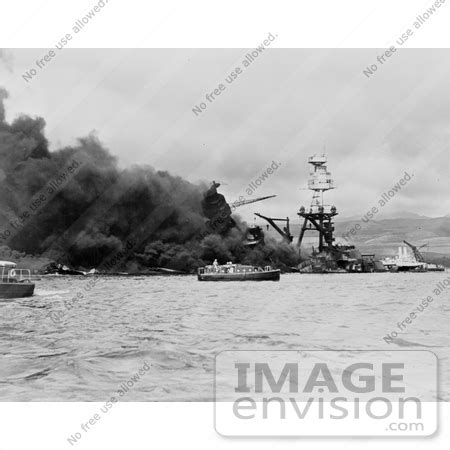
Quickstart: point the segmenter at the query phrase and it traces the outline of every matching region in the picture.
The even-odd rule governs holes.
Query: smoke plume
[[[6,122],[4,101],[8,96],[6,90],[0,89],[0,246],[33,255],[39,255],[58,262],[80,268],[98,267],[110,256],[126,250],[127,242],[133,240],[133,247],[115,270],[144,270],[151,267],[162,267],[184,271],[191,271],[218,258],[220,262],[231,261],[256,264],[272,264],[282,267],[296,264],[296,253],[290,246],[269,241],[264,247],[251,249],[242,245],[244,225],[235,216],[237,227],[216,233],[207,227],[208,218],[202,209],[202,200],[208,187],[202,184],[196,185],[167,172],[141,166],[120,170],[115,159],[102,144],[95,134],[79,139],[76,144],[50,152],[45,133],[45,122],[43,118],[20,115],[10,123]]]

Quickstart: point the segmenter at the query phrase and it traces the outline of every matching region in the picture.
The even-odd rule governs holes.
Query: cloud
[[[122,165],[147,164],[176,173],[192,181],[217,179],[228,183],[220,189],[229,198],[235,198],[276,158],[283,166],[259,191],[258,195],[278,194],[277,199],[241,209],[245,217],[251,220],[253,211],[293,217],[301,204],[309,204],[311,193],[299,189],[306,186],[308,174],[307,156],[325,151],[329,157],[329,166],[338,188],[327,196],[344,215],[360,214],[407,171],[417,171],[418,179],[392,202],[392,207],[437,216],[450,212],[450,201],[446,194],[450,187],[446,169],[447,153],[440,153],[445,147],[450,134],[450,101],[445,94],[450,67],[450,50],[402,49],[369,80],[361,72],[379,51],[375,49],[268,49],[199,116],[192,114],[192,108],[201,101],[239,65],[246,53],[246,49],[162,50],[137,50],[69,50],[40,76],[29,95],[16,101],[15,93],[23,89],[19,68],[16,73],[18,85],[11,88],[11,108],[12,112],[32,111],[47,118],[50,141],[66,143],[95,129]],[[28,67],[36,51],[14,50],[17,67]]]

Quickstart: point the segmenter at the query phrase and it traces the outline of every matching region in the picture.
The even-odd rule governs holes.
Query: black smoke
[[[296,252],[289,246],[269,241],[265,247],[250,249],[243,245],[242,232],[246,229],[236,216],[235,227],[217,230],[211,229],[211,214],[206,218],[201,205],[208,185],[195,185],[177,176],[145,166],[133,167],[123,170],[119,168],[115,157],[108,152],[95,134],[79,139],[75,145],[51,151],[45,135],[45,122],[43,118],[20,115],[10,123],[6,122],[4,101],[7,97],[6,91],[0,89],[0,246],[31,255],[40,255],[60,263],[79,268],[98,267],[113,254],[126,251],[127,242],[132,241],[133,247],[115,269],[144,271],[151,267],[162,267],[190,272],[218,258],[220,262],[232,261],[255,264],[271,264],[283,267],[296,265]],[[39,193],[47,191],[49,185],[57,187],[51,195],[46,195],[40,206],[17,226],[25,211],[29,211]],[[69,173],[68,167],[77,168]]]

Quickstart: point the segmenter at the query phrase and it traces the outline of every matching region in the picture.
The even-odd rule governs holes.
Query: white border
[[[71,47],[86,48],[104,47],[115,48],[135,47],[162,48],[180,47],[237,48],[254,48],[269,31],[278,35],[276,47],[293,48],[299,47],[344,48],[387,48],[431,2],[420,0],[286,0],[278,2],[265,0],[230,0],[223,2],[208,0],[168,0],[163,2],[130,0],[109,0],[110,4],[71,43]],[[179,448],[234,448],[257,449],[290,448],[377,449],[381,446],[398,450],[411,449],[447,448],[450,441],[449,427],[450,407],[448,403],[441,403],[440,431],[433,438],[411,439],[371,439],[363,438],[341,439],[226,439],[216,434],[213,427],[213,403],[123,403],[114,405],[114,410],[74,447],[67,443],[67,437],[79,428],[81,421],[88,419],[102,404],[90,403],[0,403],[0,449],[50,449],[78,448],[82,449]],[[3,3],[1,7],[0,48],[50,48],[72,27],[74,22],[91,9],[95,1],[83,0],[16,0]],[[450,47],[450,0],[407,46],[420,48],[429,47],[441,48]]]
[[[104,47],[112,48],[139,47],[157,48],[161,47],[253,48],[269,32],[280,35],[276,45],[285,48],[308,47],[337,48],[387,48],[413,23],[414,19],[437,0],[285,0],[278,2],[271,0],[230,0],[223,2],[208,0],[167,0],[163,2],[136,0],[102,0],[108,3],[71,43],[71,47],[87,48]],[[17,0],[3,3],[1,8],[0,47],[52,48],[58,40],[71,30],[75,22],[87,14],[100,0]],[[448,28],[450,16],[450,0],[440,0],[445,2],[406,46],[415,47],[450,47],[450,34]]]
[[[0,417],[2,429],[0,436],[0,450],[33,449],[58,450],[71,449],[90,450],[109,449],[113,450],[138,449],[232,449],[260,450],[280,448],[306,448],[310,450],[325,448],[336,450],[387,449],[404,450],[447,449],[450,441],[450,431],[447,425],[450,420],[450,403],[440,403],[440,426],[437,433],[431,437],[407,438],[369,438],[365,437],[339,438],[294,438],[290,437],[274,438],[226,438],[216,433],[214,427],[214,403],[188,403],[184,402],[162,403],[118,403],[74,445],[68,443],[67,438],[79,430],[82,422],[88,420],[104,403],[65,403],[0,403]]]

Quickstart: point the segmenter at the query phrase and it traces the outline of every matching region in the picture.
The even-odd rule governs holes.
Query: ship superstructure
[[[335,243],[334,230],[334,219],[338,214],[336,206],[325,204],[324,197],[325,193],[335,188],[335,183],[327,167],[327,157],[323,155],[314,155],[307,159],[310,166],[310,175],[308,181],[308,188],[312,193],[312,199],[309,207],[301,206],[297,214],[303,220],[296,245],[300,252],[308,252],[304,241],[306,233],[315,233],[318,238],[318,245],[313,246],[308,258],[299,266],[300,272],[326,273],[331,272],[363,272],[384,271],[385,269],[381,262],[376,261],[373,254],[363,255],[352,245],[341,245]],[[284,219],[267,217],[258,213],[254,213],[259,217],[267,221],[283,238],[287,242],[294,241],[290,229],[290,221],[288,217]],[[277,221],[285,222],[286,226],[282,229],[277,225]]]
[[[335,239],[333,236],[334,229],[333,218],[338,214],[335,206],[324,205],[324,192],[335,188],[334,181],[331,177],[326,165],[327,161],[326,155],[321,156],[311,156],[308,161],[311,166],[310,176],[308,182],[308,189],[313,190],[313,197],[309,208],[301,207],[298,213],[299,216],[304,219],[297,245],[300,247],[307,231],[313,231],[319,233],[319,245],[318,250],[321,251],[326,247],[331,248]]]

